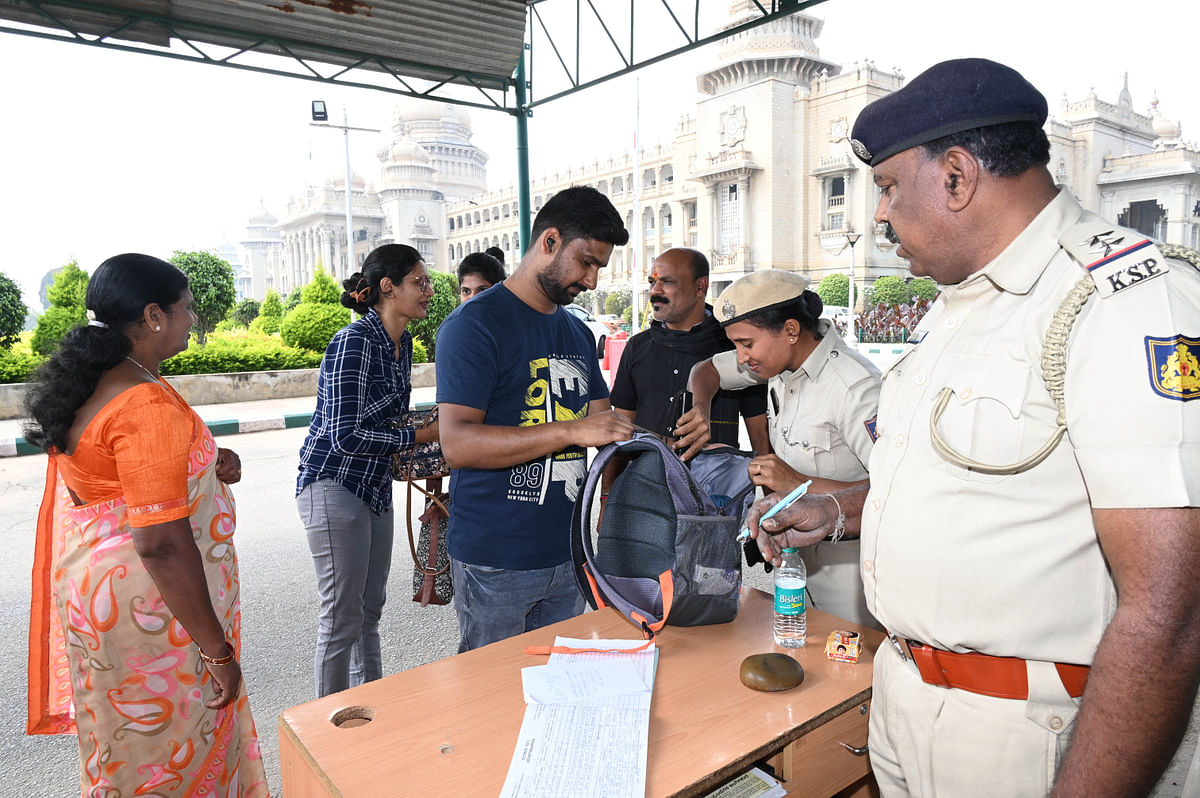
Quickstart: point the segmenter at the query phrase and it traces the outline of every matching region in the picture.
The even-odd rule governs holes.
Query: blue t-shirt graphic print
[[[586,417],[592,400],[609,396],[596,356],[592,334],[582,323],[560,308],[546,315],[527,306],[501,284],[454,311],[440,327],[437,342],[437,396],[439,403],[460,404],[485,411],[485,424],[522,427]],[[570,512],[587,473],[587,453],[582,447],[571,446],[542,457],[502,469],[458,468],[451,473],[451,515],[446,543],[452,558],[475,565],[512,569],[548,568],[570,560]]]

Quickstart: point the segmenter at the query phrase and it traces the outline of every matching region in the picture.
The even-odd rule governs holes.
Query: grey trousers
[[[320,480],[305,487],[296,498],[300,517],[305,529],[316,572],[320,610],[314,668],[317,698],[382,677],[381,649],[378,627],[386,595],[393,541],[393,510],[377,516],[361,499],[333,480]]]

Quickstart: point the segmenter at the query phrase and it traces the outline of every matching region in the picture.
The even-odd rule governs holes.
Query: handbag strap
[[[412,516],[413,495],[414,490],[424,495],[448,518],[449,512],[447,507],[436,493],[427,490],[416,484],[416,480],[407,480],[406,522],[411,555],[415,566],[418,571],[426,576],[436,576],[446,573],[449,568],[449,561],[443,568],[434,570],[426,567],[421,561],[417,552],[416,541],[414,535]],[[431,528],[431,537],[437,532]]]

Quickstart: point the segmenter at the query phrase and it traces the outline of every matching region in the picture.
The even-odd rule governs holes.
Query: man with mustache
[[[654,259],[649,280],[649,300],[654,316],[648,329],[633,336],[627,344],[614,379],[611,398],[613,409],[642,427],[667,435],[687,408],[678,408],[692,365],[733,347],[705,300],[709,284],[709,263],[701,251],[672,247]],[[769,452],[765,384],[738,391],[719,391],[712,403],[711,442],[739,446],[739,414],[745,421],[751,446],[758,455]],[[612,482],[625,466],[624,460],[614,458],[603,476],[601,496],[602,504]]]
[[[849,537],[861,532],[861,568],[867,605],[890,634],[875,656],[869,742],[872,766],[884,796],[1129,796],[1149,794],[1181,740],[1200,680],[1200,405],[1200,257],[1119,227],[1085,210],[1050,174],[1046,99],[1015,70],[986,59],[964,59],[937,64],[895,92],[867,106],[854,124],[852,149],[871,168],[879,196],[874,221],[894,227],[900,254],[914,275],[932,277],[944,289],[911,338],[917,344],[883,376],[868,484],[837,493]],[[765,557],[825,537],[834,522],[828,502],[800,501],[761,525],[757,518],[780,497],[772,495],[752,507],[747,521]]]
[[[569,519],[575,498],[587,473],[586,447],[597,447],[633,436],[633,423],[610,410],[607,386],[597,360],[592,332],[561,306],[571,303],[580,292],[594,289],[599,269],[607,265],[614,246],[624,245],[629,237],[618,213],[603,194],[589,187],[570,187],[550,198],[534,220],[531,245],[512,276],[456,308],[439,328],[437,340],[437,394],[442,448],[451,470],[449,526],[446,534],[462,652],[580,614],[585,606],[573,574]]]

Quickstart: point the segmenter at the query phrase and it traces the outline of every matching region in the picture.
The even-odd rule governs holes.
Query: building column
[[[749,256],[750,249],[749,176],[742,176],[737,181],[739,220],[739,234],[740,244],[739,249],[745,256],[740,258],[742,267],[747,273],[752,269]]]

